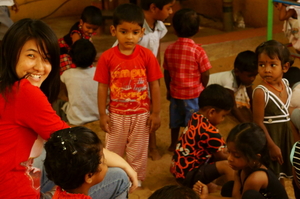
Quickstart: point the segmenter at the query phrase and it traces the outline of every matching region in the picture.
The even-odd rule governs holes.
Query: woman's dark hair
[[[16,81],[20,81],[16,73],[16,66],[18,62],[21,50],[25,43],[30,40],[35,40],[41,53],[42,54],[47,56],[52,67],[51,71],[48,76],[41,85],[41,89],[48,98],[50,103],[54,102],[57,98],[59,91],[60,78],[59,75],[60,64],[59,55],[59,48],[56,35],[50,27],[42,21],[33,19],[25,18],[13,24],[10,28],[6,33],[2,41],[1,48],[0,78],[0,92],[6,100],[6,95],[11,92],[12,86]]]
[[[134,4],[126,3],[127,4],[122,4],[117,7],[114,12],[113,17],[113,25],[115,28],[123,22],[136,23],[142,28],[143,28],[144,20],[144,14],[141,8],[138,6]]]
[[[91,130],[85,127],[78,126],[78,127],[69,128],[57,131],[51,135],[50,139],[45,143],[46,157],[44,163],[45,168],[48,178],[54,182],[55,184],[68,191],[80,187],[84,183],[86,174],[93,174],[97,172],[102,172],[98,170],[101,158],[100,152],[103,148],[102,142],[95,133]]]
[[[290,53],[286,46],[285,46],[281,43],[275,40],[271,40],[264,42],[257,47],[255,51],[257,57],[257,61],[260,55],[260,54],[264,53],[268,55],[271,59],[273,59],[277,57],[281,62],[282,67],[288,62],[290,62]]]
[[[69,53],[69,54],[71,57],[73,62],[77,67],[86,68],[87,68],[92,65],[92,64],[95,60],[96,55],[97,53],[94,45],[87,39],[79,39],[73,44]]]
[[[100,9],[94,6],[88,6],[86,7],[85,7],[81,15],[81,20],[85,23],[87,23],[100,26],[102,25],[102,13]]]
[[[227,138],[226,143],[233,142],[235,145],[236,150],[240,152],[244,155],[249,163],[257,162],[260,163],[254,166],[258,167],[262,164],[263,164],[268,167],[269,161],[269,154],[267,150],[267,141],[265,135],[263,131],[257,124],[253,123],[241,123],[234,127],[230,132]],[[257,154],[261,154],[261,157],[257,156]]]
[[[222,110],[226,110],[227,111],[232,109],[234,105],[234,100],[228,90],[222,86],[217,84],[212,84],[208,86],[201,92],[199,99],[199,108],[202,109],[206,107],[213,107],[218,111]]]
[[[194,36],[197,32],[198,34],[200,23],[200,19],[198,15],[194,10],[186,8],[180,10],[175,13],[172,20],[173,26],[175,30],[178,37],[188,38]]]
[[[177,185],[167,185],[155,191],[148,199],[200,199],[198,195],[191,188],[183,186]]]

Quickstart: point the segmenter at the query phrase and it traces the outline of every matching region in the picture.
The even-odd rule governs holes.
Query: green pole
[[[267,40],[271,40],[272,39],[273,27],[273,2],[272,0],[268,0],[268,10],[267,25]]]

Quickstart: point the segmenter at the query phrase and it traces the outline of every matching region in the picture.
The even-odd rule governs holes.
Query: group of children
[[[291,101],[292,92],[286,80],[281,77],[290,69],[289,51],[283,44],[273,40],[262,43],[257,47],[255,52],[245,51],[238,54],[235,61],[233,70],[209,75],[211,65],[203,48],[194,42],[191,38],[198,32],[200,23],[197,13],[191,9],[181,9],[175,13],[172,21],[178,40],[167,48],[164,55],[164,73],[167,90],[167,98],[170,102],[170,117],[171,143],[169,150],[173,152],[171,171],[179,184],[198,190],[200,198],[214,198],[205,191],[205,186],[223,174],[228,182],[223,187],[222,195],[235,198],[288,198],[284,188],[278,178],[293,176],[289,155],[294,143],[292,136],[288,109]],[[172,11],[173,0],[146,0],[141,2],[141,8],[132,4],[123,4],[114,9],[113,24],[110,28],[111,34],[117,38],[115,46],[104,52],[99,59],[95,69],[89,66],[97,55],[89,40],[101,24],[82,16],[79,23],[75,24],[68,35],[59,40],[61,48],[61,61],[66,59],[69,64],[62,64],[61,80],[67,87],[69,104],[64,104],[64,111],[74,103],[81,105],[86,102],[90,105],[78,108],[80,112],[67,113],[67,118],[70,123],[75,120],[71,115],[86,117],[83,112],[95,113],[91,121],[96,120],[100,117],[100,126],[106,133],[106,148],[126,158],[129,163],[138,174],[139,186],[146,176],[148,148],[156,149],[155,132],[160,127],[160,80],[163,76],[160,69],[159,41],[166,33],[166,29],[162,22]],[[86,143],[81,145],[75,134],[71,130],[61,135],[57,131],[46,144],[47,155],[45,165],[50,179],[60,186],[56,194],[81,193],[87,195],[89,187],[95,182],[100,182],[105,174],[105,165],[103,165],[103,145],[98,140],[93,152],[95,156],[86,161],[95,161],[100,166],[91,168],[82,168],[82,177],[71,187],[66,178],[58,178],[50,159],[53,147],[49,148],[51,144],[68,149],[68,156],[75,157]],[[216,127],[231,112],[242,123],[236,126],[229,134],[226,141]],[[83,84],[71,87],[70,78],[87,70],[91,71],[82,77]],[[252,85],[258,73],[263,80],[258,87],[252,90]],[[93,79],[98,82],[98,86],[87,83],[85,88],[80,86]],[[91,49],[90,56],[78,56],[87,49]],[[85,45],[83,52],[76,51],[76,45]],[[101,11],[91,7],[89,9],[95,9],[96,16],[101,18]],[[179,138],[180,127],[186,128]],[[78,125],[87,122],[83,120],[72,124]],[[298,184],[294,177],[295,191]],[[95,89],[93,93],[87,94],[91,89]],[[66,166],[65,175],[70,170]],[[78,146],[73,143],[76,138]],[[87,97],[94,101],[86,101]],[[91,107],[91,112],[85,108]],[[295,118],[294,126],[298,124]],[[83,99],[78,102],[78,97]]]

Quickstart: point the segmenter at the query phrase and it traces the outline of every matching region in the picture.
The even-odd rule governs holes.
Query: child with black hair
[[[252,51],[247,50],[239,53],[236,58],[234,62],[234,68],[233,70],[216,73],[210,75],[208,85],[213,84],[217,84],[221,85],[227,89],[231,95],[235,102],[234,108],[232,109],[232,113],[239,122],[248,122],[252,121],[252,113],[251,109],[252,97],[252,92],[253,90],[252,85],[258,73],[257,59],[255,53]]]
[[[199,30],[200,20],[196,12],[191,9],[181,9],[175,13],[172,21],[178,40],[174,43],[169,45],[166,50],[164,56],[164,70],[165,82],[167,89],[167,97],[170,101],[170,114],[171,142],[168,150],[172,152],[175,150],[179,135],[180,127],[186,127],[193,113],[199,111],[198,99],[199,95],[206,86],[208,82],[209,74],[209,69],[212,67],[209,61],[206,53],[202,47],[197,44],[191,39]]]
[[[278,179],[271,170],[267,168],[269,158],[267,148],[267,141],[262,129],[254,123],[242,123],[233,128],[230,132],[226,140],[228,151],[228,162],[231,168],[235,169],[235,177],[234,181],[227,182],[222,188],[221,195],[227,198],[240,199],[288,199],[287,193]],[[198,182],[193,187],[194,191],[198,192],[201,198],[202,199],[211,199],[222,198],[217,196],[208,195],[207,188],[202,182]]]
[[[144,21],[143,11],[137,5],[131,4],[121,4],[115,9],[113,17],[113,25],[110,27],[112,35],[117,37],[118,45],[104,52],[101,56],[97,64],[94,80],[98,81],[98,105],[100,117],[100,126],[106,133],[106,147],[110,150],[115,152],[121,156],[126,152],[127,161],[137,171],[140,184],[145,179],[146,175],[147,156],[149,139],[149,134],[154,132],[160,127],[160,94],[159,79],[163,77],[158,62],[152,52],[148,49],[137,44],[139,40],[143,35],[144,31],[143,25]],[[106,98],[108,94],[108,87],[110,91],[109,114],[106,113]],[[150,113],[150,105],[153,107]]]
[[[222,136],[217,129],[216,125],[222,122],[227,114],[230,112],[234,104],[234,102],[228,91],[223,87],[217,84],[213,84],[206,87],[201,93],[199,98],[200,102],[200,111],[193,113],[193,114],[185,130],[179,139],[177,146],[172,159],[171,172],[176,178],[177,182],[188,187],[192,188],[197,181],[200,181],[206,184],[211,182],[222,175],[226,176],[227,180],[233,180],[233,171],[230,167],[227,160],[227,154],[225,148],[225,142]]]
[[[197,193],[190,188],[185,186],[177,185],[167,185],[155,191],[148,199],[200,199]]]
[[[54,182],[58,186],[54,194],[53,199],[75,198],[87,199],[96,198],[108,198],[108,195],[120,198],[127,198],[129,182],[125,179],[128,178],[123,170],[119,168],[110,168],[110,166],[114,167],[118,166],[114,162],[118,162],[118,165],[126,165],[128,170],[132,173],[135,173],[121,157],[105,149],[101,141],[98,137],[96,133],[85,127],[78,126],[57,131],[52,134],[49,140],[45,143],[46,157],[44,163],[45,169],[48,178]],[[97,184],[96,190],[92,187]],[[134,190],[135,186],[131,188]]]
[[[60,48],[60,74],[61,74],[66,70],[70,68],[74,68],[77,66],[72,62],[72,58],[71,60],[69,54],[71,47],[75,42],[76,41],[80,39],[86,39],[92,42],[92,36],[97,33],[96,32],[102,24],[102,13],[100,9],[94,6],[89,6],[85,7],[81,15],[79,22],[76,22],[71,28],[68,34],[58,40],[58,41]],[[86,49],[80,49],[83,51]]]

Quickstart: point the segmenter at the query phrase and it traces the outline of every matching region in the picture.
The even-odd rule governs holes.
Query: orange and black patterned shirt
[[[215,153],[224,149],[225,147],[225,142],[223,138],[216,127],[210,123],[208,119],[203,116],[203,115],[198,113],[194,113],[191,118],[189,122],[187,127],[181,136],[177,144],[172,160],[171,173],[177,178],[185,179],[187,173],[195,168],[197,168],[204,164],[208,163],[210,164],[214,163],[212,156],[214,152]]]

